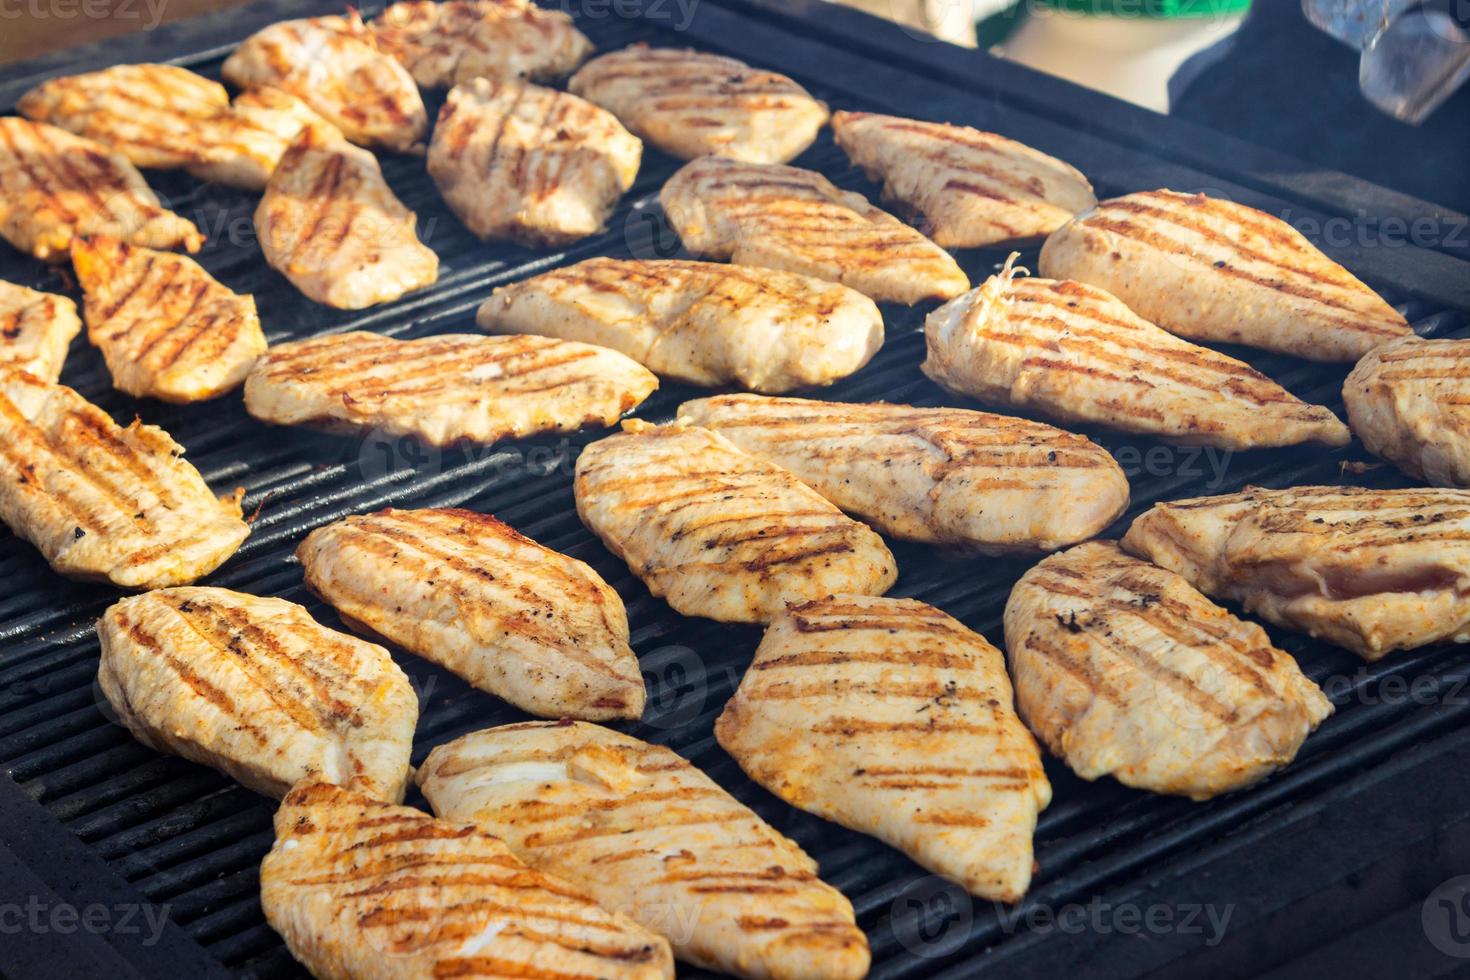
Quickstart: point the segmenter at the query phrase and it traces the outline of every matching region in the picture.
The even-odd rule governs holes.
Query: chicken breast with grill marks
[[[437,820],[416,809],[381,802],[324,782],[303,781],[287,795],[275,817],[276,840],[260,867],[261,903],[266,918],[297,959],[316,977],[366,980],[422,980],[451,977],[604,978],[608,980],[673,980],[673,963],[667,942],[624,917],[607,912],[572,885],[524,866],[500,840],[470,825]]]
[[[126,158],[96,142],[49,125],[12,117],[0,117],[0,235],[20,250],[50,263],[65,261],[73,238],[88,235],[111,235],[137,245],[162,249],[183,247],[192,253],[199,250],[205,238],[190,221],[162,207],[140,174]]]
[[[246,409],[256,417],[275,424],[307,425],[331,431],[415,436],[436,447],[462,441],[486,444],[554,432],[570,432],[587,425],[610,426],[658,387],[655,376],[622,354],[591,345],[531,336],[489,337],[453,334],[404,341],[365,332],[348,332],[278,345],[256,363],[245,384]]]
[[[0,280],[0,373],[8,368],[22,370],[43,381],[57,382],[71,342],[81,330],[82,323],[74,302],[68,298]]]
[[[1046,559],[1025,574],[1013,589],[1005,610],[1006,644],[1020,715],[1044,744],[1085,780],[1111,775],[1127,786],[1202,800],[1253,784],[1294,759],[1305,739],[1333,710],[1331,702],[1286,653],[1274,647],[1263,630],[1214,605],[1179,575],[1123,553],[1115,542],[1090,542]]]
[[[1411,475],[1438,486],[1470,487],[1470,339],[1425,340],[1408,338],[1375,349],[1363,357],[1349,375],[1342,391],[1352,429],[1370,451],[1393,462]]]
[[[567,83],[570,91],[612,111],[636,134],[666,153],[688,160],[708,154],[753,163],[786,163],[808,148],[828,119],[828,108],[790,78],[774,72],[757,69],[733,58],[685,49],[657,49],[639,44],[595,58],[583,66]]]
[[[256,597],[220,588],[185,587],[152,591],[114,603],[98,622],[100,687],[120,720],[144,744],[218,769],[255,791],[280,798],[301,778],[316,777],[384,800],[403,800],[419,704],[408,679],[383,648],[318,625],[301,606],[280,599]]]
[[[211,572],[235,552],[250,531],[241,518],[240,489],[227,498],[216,498],[195,468],[182,458],[183,449],[161,429],[136,421],[125,429],[68,387],[47,383],[18,370],[0,368],[0,519],[20,537],[34,544],[58,573],[75,579],[105,581],[122,588],[155,588],[186,583]]]
[[[855,404],[747,395],[724,395],[683,403],[677,416],[719,433],[744,450],[787,469],[837,506],[891,536],[987,553],[1060,548],[1095,535],[1120,516],[1129,501],[1129,484],[1122,470],[1106,451],[1084,438],[1037,422],[967,410],[884,404]]]
[[[1038,815],[1052,797],[1035,741],[1016,716],[1002,654],[980,636],[932,606],[913,600],[840,595],[799,605],[773,619],[738,690],[716,722],[715,736],[751,778],[790,804],[898,847],[927,870],[955,879],[976,896],[995,901],[1017,902],[1028,889],[1033,867],[1032,838]]]
[[[78,280],[86,295],[85,310],[90,340],[101,349],[117,389],[138,397],[154,397],[173,402],[190,402],[218,397],[238,386],[267,346],[252,296],[233,293],[188,257],[129,245],[116,239],[101,236],[74,241],[71,253]]]
[[[1318,361],[1355,361],[1371,349],[1412,333],[1404,317],[1363,283],[1329,259],[1288,223],[1251,207],[1197,195],[1158,189],[1106,201],[1066,223],[1049,237],[1041,252],[1040,273],[1049,278],[1077,280],[1106,289],[1139,315],[1177,335],[1198,340],[1243,344]]]
[[[1128,551],[1178,573],[1207,595],[1235,601],[1269,621],[1344,647],[1373,662],[1390,652],[1443,641],[1470,642],[1470,490],[1395,490],[1318,486],[1277,490],[1250,488],[1240,493],[1161,503],[1135,520],[1122,542]]]
[[[297,549],[308,587],[336,608],[350,626],[378,634],[535,715],[601,720],[640,717],[645,701],[644,683],[629,643],[629,628],[621,599],[589,566],[530,541],[493,517],[457,509],[390,510],[350,517],[313,531]]]
[[[583,887],[606,908],[615,909],[670,939],[677,957],[701,968],[751,978],[862,978],[867,972],[870,952],[847,899],[816,877],[816,862],[686,760],[668,749],[591,724],[534,722],[484,730],[437,747],[418,770],[418,782],[439,817],[467,821],[502,840],[528,865]]]
[[[839,189],[819,173],[786,166],[748,164],[707,156],[685,165],[664,185],[659,198],[672,227],[694,255],[808,275],[848,285],[876,300],[910,304],[930,299],[949,299],[969,289],[969,280],[950,255],[909,226],[871,204],[861,195]]]
[[[406,152],[421,143],[427,129],[427,112],[411,75],[396,59],[380,49],[354,9],[349,8],[347,15],[291,20],[270,25],[245,40],[225,61],[221,70],[225,80],[243,89],[276,87],[300,98],[350,140],[362,146]]]
[[[1009,261],[1005,269],[976,289],[929,314],[925,327],[928,356],[921,367],[926,375],[949,390],[991,403],[1040,413],[1064,423],[1095,424],[1122,431],[1152,435],[1177,443],[1244,450],[1314,441],[1333,446],[1346,445],[1352,437],[1328,408],[1304,403],[1244,362],[1178,338],[1135,315],[1118,299],[1100,288],[1073,281],[1022,277]]]
[[[373,154],[319,129],[306,128],[282,158],[254,214],[254,226],[267,262],[311,300],[340,309],[359,309],[395,300],[404,294],[433,284],[438,278],[438,256],[418,239],[415,228],[416,218],[392,193]]]
[[[623,432],[587,446],[577,460],[574,488],[577,510],[583,522],[658,596],[680,613],[728,622],[768,622],[789,604],[836,592],[883,593],[895,582],[897,571],[892,555],[876,533],[851,519],[789,472],[744,452],[715,432],[687,424],[656,426],[629,420]]]
[[[593,44],[575,27],[572,17],[564,11],[544,9],[526,0],[415,1],[393,3],[368,25],[379,49],[401,61],[422,88],[444,88],[474,79],[552,81],[570,74],[593,50]]]
[[[831,119],[834,137],[847,156],[873,180],[883,183],[885,199],[901,202],[923,217],[922,230],[937,244],[946,248],[972,248],[1046,236],[1074,216],[1097,203],[1089,182],[1078,170],[1059,160],[1005,137],[971,128],[863,112],[838,112]]]
[[[844,286],[796,274],[712,263],[671,260],[620,260],[601,256],[497,288],[479,310],[477,323],[489,332],[538,334],[614,348],[660,375],[687,384],[710,387],[730,384],[772,394],[836,381],[862,368],[883,344],[883,321],[877,306],[863,294]]]
[[[638,172],[642,149],[641,142],[625,130],[613,115],[572,95],[520,81],[494,82],[481,77],[454,87],[441,110],[428,154],[428,172],[453,212],[481,239],[506,238],[534,246],[557,247],[598,232]]]

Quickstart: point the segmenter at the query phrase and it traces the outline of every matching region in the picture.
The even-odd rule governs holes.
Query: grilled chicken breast
[[[1129,501],[1129,481],[1110,454],[1086,439],[1037,422],[967,410],[884,404],[855,404],[747,395],[725,395],[683,403],[677,416],[721,434],[745,451],[783,467],[839,507],[891,536],[987,553],[1060,548],[1095,535],[1120,516]]]
[[[227,81],[245,90],[271,86],[299,97],[350,140],[365,147],[407,151],[420,144],[427,128],[427,112],[411,74],[389,54],[379,48],[353,8],[348,14],[286,21],[268,26],[245,40],[224,62],[221,73]]]
[[[59,377],[71,342],[80,331],[82,323],[74,302],[68,298],[0,280],[0,374],[9,368],[23,370],[43,381],[55,383]]]
[[[493,333],[531,333],[611,347],[633,358],[657,374],[687,384],[706,386],[734,385],[770,394],[809,386],[824,385],[850,375],[865,365],[883,344],[883,320],[875,304],[859,292],[837,284],[795,274],[714,263],[667,260],[622,260],[598,257],[497,288],[479,310],[478,325]]]
[[[197,253],[205,238],[192,223],[164,207],[129,160],[96,142],[49,125],[12,117],[0,117],[0,235],[20,250],[44,261],[65,262],[74,236],[111,235],[138,245],[163,249],[182,247]]]
[[[572,17],[564,11],[543,9],[525,0],[450,0],[444,3],[426,1],[393,3],[368,25],[379,49],[398,59],[422,88],[444,88],[474,79],[552,81],[570,74],[593,51],[593,44],[575,27]]]
[[[173,402],[190,402],[217,397],[237,387],[267,346],[252,297],[231,292],[189,257],[132,246],[113,238],[100,236],[73,241],[72,256],[79,282],[86,294],[85,309],[89,339],[101,349],[117,389],[138,397],[154,397]]]
[[[419,810],[381,802],[327,783],[305,781],[289,792],[275,818],[276,842],[261,864],[261,904],[267,919],[299,961],[317,977],[362,980],[489,977],[606,978],[649,980],[674,977],[672,959],[667,942],[621,916],[605,911],[572,885],[527,868],[497,839],[473,826],[434,819]]]
[[[636,134],[664,152],[688,161],[707,154],[753,163],[786,163],[808,148],[828,119],[828,108],[790,78],[774,72],[755,69],[735,59],[691,50],[659,49],[639,44],[595,58],[583,66],[568,82],[570,91],[613,112]]]
[[[547,433],[573,431],[585,425],[608,426],[644,400],[658,385],[655,376],[617,352],[579,343],[529,336],[489,337],[453,334],[403,341],[362,331],[311,338],[276,346],[256,364],[245,384],[246,409],[256,417],[275,424],[307,425],[339,432],[373,432],[415,436],[437,447],[464,440],[484,444]]]
[[[1393,462],[1409,474],[1437,486],[1470,487],[1470,340],[1423,340],[1408,338],[1376,349],[1364,356],[1347,378],[1342,392],[1353,431],[1370,451]]]
[[[307,127],[282,158],[254,214],[255,228],[267,262],[311,300],[341,309],[359,309],[397,299],[405,293],[434,284],[438,275],[438,256],[415,235],[416,216],[393,195],[373,154],[320,130]]]
[[[122,723],[144,744],[218,769],[252,789],[279,799],[300,779],[313,776],[384,800],[402,801],[419,704],[407,677],[384,648],[318,625],[301,606],[280,599],[257,597],[219,588],[186,587],[156,590],[111,605],[96,626],[101,645],[99,685]]]
[[[1304,403],[1244,362],[1178,338],[1137,316],[1107,291],[1077,282],[1024,277],[1008,262],[1004,271],[928,315],[925,328],[928,356],[921,367],[926,375],[949,390],[991,403],[1037,412],[1062,422],[1099,425],[1123,431],[1153,435],[1172,442],[1243,450],[1315,441],[1334,446],[1346,445],[1351,437],[1346,427],[1326,408]]]
[[[875,532],[851,519],[787,471],[744,452],[715,432],[682,423],[658,427],[630,420],[622,432],[585,447],[577,462],[574,487],[577,510],[583,521],[651,590],[681,614],[731,622],[768,622],[789,604],[836,592],[883,593],[895,582],[897,571],[892,555]]]
[[[1126,550],[1182,575],[1207,595],[1235,601],[1267,620],[1347,648],[1372,662],[1392,651],[1443,641],[1470,642],[1470,492],[1458,490],[1389,490],[1320,486],[1275,490],[1250,488],[1240,493],[1162,503],[1137,518],[1122,542]]]
[[[646,699],[642,677],[630,646],[625,610],[617,594],[587,565],[537,544],[494,518],[458,509],[390,510],[350,517],[313,531],[297,550],[310,589],[334,606],[350,626],[374,632],[527,711],[541,716],[595,719],[639,718]]]
[[[216,499],[194,467],[182,459],[183,449],[161,429],[135,421],[125,429],[68,387],[47,383],[20,371],[0,368],[0,518],[16,535],[34,544],[58,573],[76,579],[106,581],[123,588],[154,588],[183,584],[209,573],[235,552],[250,531],[241,518],[240,492]]]
[[[453,88],[440,112],[428,154],[428,171],[451,209],[470,230],[482,239],[507,238],[535,247],[563,245],[598,232],[637,175],[643,145],[609,113],[577,97],[521,81],[494,82],[480,77]]]
[[[325,138],[342,139],[341,131],[298,97],[277,88],[263,87],[247,91],[237,96],[229,110],[200,125],[195,136],[202,142],[200,160],[187,166],[188,171],[201,179],[257,191],[263,190],[287,151],[306,128],[319,129]]]
[[[1035,741],[1016,716],[1002,654],[977,634],[935,608],[914,600],[838,595],[794,607],[772,621],[737,692],[716,722],[715,737],[752,778],[792,805],[889,843],[929,870],[953,878],[981,898],[1015,903],[1025,894],[1033,871],[1033,830],[1051,795]]]
[[[885,199],[900,202],[923,216],[922,230],[937,244],[946,248],[974,248],[1048,235],[1076,214],[1097,204],[1091,185],[1079,171],[1064,162],[1005,137],[971,128],[863,112],[836,112],[831,123],[836,143],[872,180],[883,183]]]
[[[1005,610],[1006,643],[1019,713],[1040,740],[1085,780],[1111,775],[1127,786],[1201,800],[1250,785],[1292,761],[1305,739],[1333,710],[1331,702],[1286,653],[1274,647],[1263,630],[1214,605],[1179,575],[1127,555],[1113,542],[1090,542],[1046,559],[1026,573],[1014,587]]]
[[[791,167],[742,163],[706,156],[683,166],[665,185],[659,197],[664,211],[686,247],[696,255],[793,272],[842,283],[877,300],[911,304],[929,299],[949,299],[969,289],[968,279],[951,256],[913,229],[857,194],[839,189],[819,173]]]
[[[870,954],[847,899],[816,877],[816,862],[675,752],[599,726],[581,723],[533,722],[476,732],[434,749],[416,776],[437,816],[470,823],[502,840],[528,865],[576,884],[601,903],[670,938],[676,956],[696,966],[738,976],[760,978],[863,978]]]
[[[1319,361],[1355,361],[1371,349],[1412,332],[1403,316],[1352,275],[1324,255],[1289,224],[1263,212],[1231,202],[1165,190],[1133,194],[1105,202],[1065,224],[1049,237],[1041,252],[1040,273],[1048,278],[1077,280],[1106,289],[1142,317],[1178,335],[1199,340],[1244,344]]]

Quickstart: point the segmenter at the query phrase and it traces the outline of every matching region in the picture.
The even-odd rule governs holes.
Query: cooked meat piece
[[[181,247],[197,253],[205,238],[191,222],[163,208],[140,174],[126,158],[93,141],[49,125],[12,117],[0,117],[0,235],[20,250],[50,263],[65,261],[74,236],[112,235],[133,244],[162,249]]]
[[[1300,630],[1353,651],[1372,662],[1390,652],[1442,641],[1470,643],[1470,490],[1390,490],[1319,486],[1276,490],[1253,488],[1234,494],[1161,503],[1135,520],[1122,543],[1128,551],[1180,574],[1207,595],[1241,603],[1245,609],[1286,628]]]
[[[245,384],[246,409],[257,418],[277,424],[306,425],[347,433],[375,431],[392,435],[413,435],[436,447],[462,441],[486,444],[547,433],[574,431],[585,425],[610,426],[657,388],[656,376],[617,352],[579,343],[531,336],[490,337],[454,334],[404,341],[365,332],[348,332],[278,345],[258,361]]]
[[[588,565],[532,542],[493,517],[456,509],[390,510],[349,517],[311,532],[297,551],[309,588],[335,607],[350,626],[380,635],[527,711],[541,716],[595,719],[639,718],[645,703],[644,683],[629,643],[629,629],[620,597]]]
[[[1014,587],[1005,610],[1006,643],[1020,716],[1047,747],[1085,780],[1111,775],[1132,787],[1202,800],[1253,784],[1293,760],[1307,736],[1333,711],[1331,703],[1289,655],[1273,646],[1264,630],[1213,604],[1180,576],[1123,553],[1114,542],[1091,542],[1046,559],[1026,573]]]
[[[564,11],[542,9],[525,0],[453,0],[445,2],[395,2],[368,25],[380,50],[393,56],[407,68],[420,87],[444,88],[474,79],[552,81],[570,74],[593,50],[593,44],[575,27],[572,17]]]
[[[380,49],[354,9],[348,7],[348,14],[286,21],[268,26],[245,40],[223,63],[222,77],[243,90],[274,86],[300,98],[353,142],[368,147],[408,152],[423,140],[427,127],[427,112],[411,74],[395,59]]]
[[[472,232],[482,239],[508,238],[530,246],[560,246],[600,231],[623,193],[631,187],[639,168],[642,146],[613,115],[577,97],[520,81],[494,82],[481,77],[452,88],[439,115],[428,155],[428,171],[451,209]]]
[[[255,229],[267,262],[312,300],[337,308],[359,309],[390,301],[438,280],[438,256],[415,235],[416,216],[393,195],[373,154],[319,129],[306,128],[280,161],[254,214]]]
[[[194,467],[181,458],[184,450],[161,429],[135,421],[125,429],[68,387],[47,383],[20,371],[0,369],[0,519],[19,536],[35,545],[58,573],[76,579],[106,581],[123,588],[155,588],[183,584],[209,573],[234,553],[250,532],[241,515],[239,490],[227,498],[216,498]]]
[[[837,112],[832,118],[833,137],[850,159],[874,181],[883,183],[885,199],[900,202],[924,217],[923,230],[936,244],[946,248],[974,248],[1046,236],[1080,212],[1097,205],[1091,185],[1081,173],[1062,161],[1000,135],[965,127],[862,112]]]
[[[977,897],[1015,903],[1025,894],[1033,871],[1032,837],[1038,815],[1052,797],[1035,741],[1016,716],[1002,652],[943,612],[916,600],[837,595],[797,606],[773,619],[738,690],[716,722],[716,738],[752,779],[794,806],[883,840],[935,873],[955,879]]]
[[[1343,395],[1352,429],[1370,451],[1393,462],[1409,474],[1438,486],[1470,487],[1470,340],[1423,340],[1408,338],[1374,349],[1361,360],[1346,380]]]
[[[921,369],[932,379],[949,390],[994,404],[1038,412],[1064,423],[1095,424],[1122,431],[1153,435],[1172,442],[1243,450],[1315,441],[1334,446],[1346,445],[1352,437],[1328,408],[1304,403],[1246,363],[1176,337],[1132,313],[1121,301],[1100,288],[1076,282],[1024,277],[1008,262],[1006,268],[976,289],[929,314],[925,328],[928,356]]]
[[[496,289],[478,312],[479,326],[494,333],[530,333],[607,346],[630,356],[658,374],[683,383],[709,387],[730,384],[766,393],[780,393],[808,386],[829,384],[861,369],[883,344],[883,320],[873,301],[848,287],[791,273],[704,262],[594,258]]]
[[[877,300],[911,304],[930,299],[951,299],[969,288],[968,279],[951,256],[912,228],[874,206],[859,194],[840,190],[820,174],[791,167],[742,163],[706,156],[683,166],[665,185],[659,196],[665,213],[686,247],[696,255],[809,275],[847,285]]]
[[[1049,237],[1041,252],[1040,273],[1049,278],[1078,280],[1107,290],[1141,316],[1175,334],[1197,340],[1244,344],[1319,361],[1354,361],[1373,348],[1412,332],[1404,318],[1364,284],[1326,257],[1288,223],[1256,209],[1196,194],[1160,190],[1129,195],[1102,203],[1065,224]]]
[[[55,383],[59,377],[71,342],[80,331],[82,323],[74,302],[68,298],[0,280],[0,373],[9,368],[24,370],[40,380]]]
[[[623,432],[587,446],[577,460],[574,487],[577,510],[583,521],[648,587],[680,613],[730,622],[768,622],[792,603],[838,592],[883,593],[896,581],[896,562],[877,534],[851,519],[784,469],[745,453],[717,433],[681,423],[659,427],[629,420]]]
[[[724,395],[683,403],[677,416],[721,434],[743,450],[785,468],[836,505],[888,535],[985,553],[1060,548],[1095,535],[1121,515],[1129,501],[1129,484],[1122,470],[1106,451],[1082,437],[1033,421],[968,410],[884,404],[856,404],[746,395]]]
[[[85,309],[89,337],[102,351],[116,388],[137,397],[153,397],[172,402],[189,402],[218,397],[240,385],[256,359],[267,350],[252,296],[236,294],[215,280],[193,260],[180,255],[132,246],[108,236],[74,240],[71,252],[78,280],[86,294]]]
[[[313,776],[384,800],[403,800],[419,704],[409,681],[384,648],[318,625],[301,606],[280,599],[257,597],[219,588],[186,587],[153,591],[112,604],[97,624],[101,655],[98,678],[101,689],[121,721],[144,744],[218,769],[252,789],[279,799],[300,779]]]
[[[736,59],[692,50],[655,49],[641,43],[596,58],[586,64],[568,81],[569,90],[613,112],[636,134],[666,153],[687,160],[709,154],[752,163],[786,163],[807,148],[828,119],[828,108],[790,78],[774,72],[755,69]]]
[[[433,749],[416,776],[437,816],[469,822],[500,839],[531,867],[574,883],[606,907],[619,909],[648,929],[667,935],[678,958],[705,969],[749,978],[862,978],[870,962],[867,944],[847,899],[816,877],[817,863],[682,757],[667,749],[589,723],[532,722],[479,731]]]
[[[288,149],[306,128],[320,129],[326,138],[342,138],[341,132],[298,97],[277,88],[263,87],[240,93],[229,110],[200,125],[197,136],[201,143],[201,159],[188,167],[189,172],[201,179],[258,191],[263,190]]]
[[[260,866],[261,904],[268,922],[284,939],[292,954],[316,977],[361,980],[423,980],[452,977],[603,978],[607,980],[673,980],[673,963],[667,942],[620,915],[605,911],[572,885],[527,868],[498,839],[469,825],[437,820],[416,809],[381,802],[327,783],[304,781],[287,795],[275,818],[276,842]]]

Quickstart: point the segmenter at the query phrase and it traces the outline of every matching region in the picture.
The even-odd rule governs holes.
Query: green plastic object
[[[1249,8],[1251,0],[1038,0],[1043,5],[1075,13],[1127,17],[1172,18],[1199,18],[1241,13]]]

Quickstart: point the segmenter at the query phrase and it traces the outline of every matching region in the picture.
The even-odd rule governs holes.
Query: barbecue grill
[[[204,583],[303,602],[322,623],[342,628],[334,612],[307,594],[292,550],[312,527],[379,507],[461,506],[494,514],[542,543],[588,562],[624,596],[651,698],[646,720],[625,729],[681,752],[820,861],[823,877],[851,898],[873,946],[873,977],[1068,976],[1435,975],[1470,961],[1470,920],[1424,897],[1470,864],[1470,647],[1412,651],[1366,667],[1353,655],[1278,629],[1270,631],[1338,705],[1292,765],[1253,790],[1198,804],[1080,780],[1048,759],[1056,794],[1035,835],[1039,871],[1028,899],[1014,910],[974,900],[879,843],[790,808],[753,785],[715,743],[711,727],[758,642],[759,630],[681,618],[649,592],[578,523],[570,478],[577,451],[600,432],[465,450],[431,450],[397,438],[348,439],[268,428],[245,415],[238,395],[187,408],[132,400],[112,390],[99,353],[78,340],[62,379],[126,423],[135,413],[169,431],[217,491],[243,485],[255,530],[237,555]],[[95,684],[98,648],[92,625],[117,592],[59,579],[30,547],[7,535],[0,550],[0,818],[0,976],[304,976],[260,913],[257,868],[271,841],[272,804],[205,768],[147,750],[113,722]],[[788,73],[834,107],[912,115],[993,129],[1079,166],[1104,197],[1158,187],[1207,192],[1285,216],[1403,311],[1421,336],[1461,335],[1470,306],[1470,246],[1464,217],[1340,175],[1311,171],[1286,158],[814,0],[588,0],[569,4],[579,26],[604,52],[635,41],[716,51]],[[660,216],[656,191],[679,164],[653,150],[605,233],[557,253],[475,241],[446,210],[417,157],[383,156],[385,174],[443,261],[439,284],[381,308],[343,313],[309,303],[265,264],[252,238],[254,194],[153,172],[152,187],[210,236],[199,261],[232,290],[254,293],[270,341],[358,328],[406,338],[472,328],[474,311],[495,286],[593,255],[672,257],[679,244]],[[1117,455],[1133,481],[1133,506],[1111,535],[1155,501],[1262,484],[1405,485],[1391,467],[1364,468],[1361,449],[1208,453],[1105,432],[1086,432]],[[228,48],[273,20],[340,11],[341,3],[274,0],[0,70],[0,106],[45,77],[126,62],[170,59],[214,78]],[[897,594],[931,602],[998,642],[1004,599],[1028,561],[962,558],[899,542]],[[962,405],[921,376],[923,309],[885,308],[888,343],[868,367],[819,397]],[[421,659],[394,651],[423,702],[413,762],[457,735],[524,716]],[[1335,407],[1347,368],[1231,349],[1306,400]],[[826,135],[795,162],[877,197]],[[65,273],[6,250],[4,278],[76,294]],[[636,414],[662,422],[693,390],[667,383]],[[977,283],[1006,258],[992,249],[960,256]],[[54,910],[97,906],[91,927]]]

